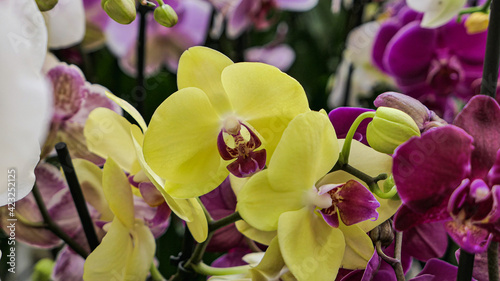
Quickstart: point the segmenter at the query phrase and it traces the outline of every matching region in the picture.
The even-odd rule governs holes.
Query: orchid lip
[[[248,125],[245,124],[234,117],[229,117],[224,120],[223,127],[219,133],[217,140],[217,144],[219,153],[224,160],[235,160],[227,166],[227,169],[234,175],[238,177],[248,177],[261,170],[265,167],[267,155],[265,149],[256,150],[263,144],[259,138]]]
[[[378,214],[376,210],[380,205],[380,204],[369,190],[365,186],[354,180],[350,180],[344,184],[328,184],[320,187],[319,190],[318,195],[329,195],[332,203],[329,207],[321,209],[320,212],[323,217],[328,224],[333,227],[339,227],[339,219],[346,225],[351,225],[370,219],[378,219]]]

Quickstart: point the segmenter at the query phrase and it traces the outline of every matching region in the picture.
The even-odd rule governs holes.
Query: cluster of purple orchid
[[[15,265],[27,259],[16,248],[42,249],[43,256],[29,272],[31,280],[167,280],[400,281],[458,280],[499,281],[500,203],[500,110],[498,92],[500,52],[500,0],[419,0],[357,1],[289,0],[9,0],[0,2],[0,38],[0,84],[7,88],[0,104],[6,134],[0,191],[0,279],[23,280]],[[313,87],[289,75],[305,50],[293,42],[294,28],[303,23],[311,34],[321,33],[319,16],[325,14],[340,21],[347,15],[347,24],[335,28],[347,30],[340,56],[323,63],[335,65],[322,89],[330,93],[319,110],[312,109]],[[144,112],[145,95],[132,100],[111,88],[115,73],[90,71],[89,57],[101,52],[111,57],[124,74],[137,79],[134,90],[147,91],[145,80],[166,72],[175,76],[178,90],[167,95],[148,121]],[[163,252],[172,253],[169,261],[161,257]]]

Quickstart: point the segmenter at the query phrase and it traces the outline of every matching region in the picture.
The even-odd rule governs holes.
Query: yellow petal
[[[238,201],[237,205],[237,209],[241,216],[247,223],[256,228],[263,231],[273,231],[277,229],[278,225],[278,219],[282,213],[301,209],[304,205],[304,190],[290,190],[276,191],[271,188],[268,178],[268,169],[253,175],[239,193],[237,197]]]
[[[246,177],[242,178],[234,176],[234,175],[230,173],[229,175],[230,183],[232,189],[236,196],[239,192],[241,190],[248,180],[250,178]]]
[[[197,88],[187,88],[178,91],[165,100],[158,108],[152,118],[148,129],[145,135],[143,151],[146,161],[154,172],[173,184],[164,186],[168,194],[177,198],[190,198],[199,196],[209,192],[218,186],[228,174],[225,163],[220,156],[217,147],[217,139],[220,129],[219,118],[205,94]],[[188,187],[184,187],[183,184],[192,184]]]
[[[300,115],[290,122],[273,156],[269,165],[269,180],[274,190],[304,190],[309,189],[334,166],[338,158],[339,150],[337,139],[332,125],[328,118],[325,114],[311,111]]]
[[[104,158],[112,157],[118,164],[121,167],[128,172],[133,173],[137,172],[138,165],[132,140],[131,140],[129,128],[130,124],[126,119],[110,109],[104,108],[97,108],[91,112],[84,128],[84,134],[87,141],[88,150]]]
[[[122,281],[131,280],[145,280],[147,276],[155,254],[155,240],[148,227],[143,224],[142,221],[136,221],[133,228],[129,229],[116,218],[111,224],[109,229],[100,244],[89,256],[86,260],[84,266],[84,275],[83,277],[85,281],[102,280],[118,280]]]
[[[276,237],[277,232],[275,231],[262,231],[258,229],[251,226],[243,220],[240,220],[235,223],[236,227],[240,233],[241,233],[252,240],[264,245],[269,245],[274,237]]]
[[[363,172],[373,177],[383,173],[390,175],[392,172],[392,156],[378,152],[371,148],[353,139],[349,159],[349,164]],[[379,225],[393,215],[397,210],[401,204],[401,200],[385,199],[381,199],[374,194],[381,206],[377,210],[379,216],[376,221],[367,220],[357,224],[364,232],[367,232]],[[336,171],[325,176],[316,186],[319,186],[331,183],[336,184],[344,183],[349,180],[354,179],[366,186],[367,186],[363,181],[343,171]],[[381,190],[385,181],[385,180],[377,182]],[[343,145],[344,139],[339,140],[339,146]]]
[[[88,257],[85,262],[83,279],[86,281],[103,280],[125,280],[126,270],[126,266],[128,261],[127,257],[133,252],[133,245],[128,228],[117,219],[113,220],[109,229],[99,245]]]
[[[289,212],[282,214],[279,221],[278,236],[281,252],[287,266],[295,277],[300,281],[328,281],[335,280],[339,268],[344,254],[345,246],[344,237],[340,229],[329,226],[321,217],[316,215],[307,207],[297,211]]]
[[[231,107],[229,101],[221,82],[221,74],[224,68],[234,63],[227,57],[221,53],[209,48],[197,46],[189,49],[183,53],[180,59],[177,74],[177,82],[179,90],[189,87],[195,87],[200,89],[206,93],[212,105],[219,114],[230,111]]]
[[[144,120],[141,115],[137,110],[136,108],[131,105],[126,101],[118,97],[107,91],[105,93],[107,97],[114,101],[117,104],[124,110],[132,116],[132,117],[139,125],[143,131],[144,133],[147,129],[147,126]]]
[[[95,208],[101,215],[99,220],[107,221],[111,221],[114,216],[105,198],[102,186],[102,170],[97,166],[91,162],[87,160],[81,159],[73,159],[73,164],[76,172],[85,198],[87,202]]]
[[[132,252],[128,260],[126,268],[126,278],[123,280],[145,280],[149,273],[149,270],[154,259],[156,245],[154,237],[149,228],[141,220],[136,220],[133,232],[131,232],[134,247]]]
[[[265,253],[265,254],[260,263],[254,268],[250,270],[252,276],[252,280],[257,281],[275,280],[285,265],[285,263],[281,254],[279,242],[276,236],[271,242]]]
[[[193,198],[189,199],[179,199],[182,200],[187,200],[191,206],[190,210],[192,210],[192,220],[186,222],[187,226],[193,237],[198,243],[202,243],[207,239],[208,233],[208,225],[206,217],[204,211],[200,205],[199,201]]]
[[[142,145],[143,135],[140,129],[135,125],[130,125],[130,131],[134,144],[135,150],[137,154],[137,158],[142,170],[150,180],[160,192],[170,208],[178,217],[187,222],[192,222],[197,221],[197,223],[207,225],[207,221],[204,215],[202,219],[198,214],[196,217],[198,220],[195,219],[195,215],[199,213],[202,209],[199,202],[195,199],[192,198],[188,199],[175,199],[166,192],[164,188],[165,184],[165,180],[158,176],[149,166],[144,159],[144,155],[142,153]]]
[[[108,158],[103,169],[103,191],[110,208],[116,217],[129,229],[133,228],[134,222],[135,221],[134,214],[133,196],[129,182],[126,176],[122,170],[112,158]]]
[[[260,63],[238,63],[226,67],[222,73],[222,83],[236,114],[255,128],[265,140],[267,153],[269,159],[273,153],[288,123],[296,116],[301,113],[309,111],[308,101],[305,93],[302,87],[296,80],[272,66]]]
[[[347,226],[340,222],[339,228],[343,233],[346,245],[344,255],[341,266],[346,269],[364,269],[371,258],[373,254],[374,250],[372,241],[368,235],[362,230],[357,225]]]

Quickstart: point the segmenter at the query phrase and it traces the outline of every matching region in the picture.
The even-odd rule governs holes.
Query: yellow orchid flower
[[[179,217],[185,221],[192,234],[196,241],[201,242],[205,241],[208,235],[208,226],[206,217],[202,207],[197,199],[193,198],[185,199],[178,199],[174,198],[166,192],[165,187],[168,183],[152,171],[145,161],[142,151],[142,146],[144,137],[143,133],[148,130],[147,125],[137,110],[127,102],[119,98],[108,92],[107,96],[119,105],[135,119],[140,128],[130,123],[126,119],[115,112],[104,108],[99,108],[91,112],[85,126],[84,132],[89,150],[103,158],[110,158],[117,159],[116,162],[122,169],[131,174],[135,175],[134,180],[141,181],[148,180],[152,182],[160,192],[172,211]],[[142,179],[145,175],[147,179]]]
[[[178,198],[193,198],[209,192],[215,188],[231,173],[240,177],[249,176],[258,171],[262,170],[269,161],[288,123],[299,114],[309,111],[307,98],[302,87],[297,81],[273,66],[260,63],[234,63],[221,53],[204,47],[192,47],[180,57],[178,73],[178,91],[166,99],[157,109],[152,118],[144,140],[144,156],[151,169],[170,183],[165,185],[165,190],[172,196]]]
[[[107,233],[104,237],[100,244],[87,258],[84,265],[84,280],[88,281],[97,280],[145,280],[149,272],[150,267],[153,261],[155,252],[155,239],[148,226],[141,220],[135,219],[134,214],[133,195],[129,185],[129,181],[123,171],[112,158],[108,158],[104,166],[103,173],[103,189],[105,197],[114,216]]]
[[[370,225],[361,228],[358,224],[367,219],[377,219],[378,215],[374,210],[380,205],[369,190],[351,177],[343,184],[322,180],[327,172],[332,168],[337,161],[339,153],[339,145],[333,128],[326,114],[317,112],[309,112],[300,115],[291,121],[274,153],[267,169],[251,177],[238,194],[238,203],[237,208],[243,219],[251,226],[259,230],[268,232],[277,230],[277,237],[281,254],[286,265],[297,280],[334,280],[340,267],[355,269],[364,268],[373,254],[372,240],[365,234]]]

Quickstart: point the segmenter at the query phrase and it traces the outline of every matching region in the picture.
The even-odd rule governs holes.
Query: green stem
[[[467,14],[471,14],[476,12],[480,12],[487,13],[488,11],[492,0],[488,0],[484,5],[475,7],[471,7],[461,10],[458,15],[457,21],[460,22],[461,20],[461,16]]]
[[[375,247],[378,255],[386,262],[393,267],[393,269],[395,272],[396,277],[397,281],[405,281],[405,277],[401,262],[400,260],[391,257],[386,255],[383,251],[381,247],[381,241],[377,241]]]
[[[240,214],[236,211],[236,212],[221,219],[216,221],[209,222],[209,231],[215,231],[218,229],[233,223],[239,220],[241,220],[241,218]]]
[[[202,274],[206,276],[213,275],[226,275],[241,274],[246,272],[250,269],[250,265],[232,267],[222,268],[218,268],[209,266],[202,262],[195,264],[192,265],[192,267],[197,273]]]
[[[18,213],[20,212],[16,212],[16,219],[21,223],[27,226],[34,228],[48,228],[48,226],[46,223],[42,222],[34,222],[30,221],[23,216]]]
[[[351,126],[348,132],[341,152],[339,157],[339,161],[341,165],[347,164],[348,162],[350,151],[352,140],[356,131],[360,124],[363,120],[368,118],[372,118],[376,115],[374,111],[368,111],[370,112],[365,112],[359,115],[355,120]]]
[[[154,263],[152,263],[150,269],[151,279],[154,281],[164,281],[166,280],[159,271],[157,267],[156,267]]]
[[[204,210],[207,216],[209,233],[207,238],[204,242],[197,244],[190,258],[185,263],[180,265],[186,270],[192,269],[198,272],[195,268],[202,262],[203,256],[208,245],[215,231],[223,227],[233,223],[241,219],[241,217],[238,212],[232,214],[219,220],[214,221],[204,206],[200,200],[200,203]],[[182,273],[179,269],[175,276],[172,277],[171,280],[183,280]]]
[[[395,244],[394,248],[395,256],[396,259],[401,261],[402,249],[403,232],[397,231],[396,230],[395,240]]]
[[[215,232],[209,232],[207,239],[203,242],[198,244],[195,248],[193,254],[189,260],[188,260],[184,266],[187,269],[200,262],[202,259],[206,249],[214,233]]]
[[[338,167],[340,169],[356,177],[361,180],[367,184],[371,192],[375,194],[380,198],[385,199],[389,199],[394,197],[397,193],[396,186],[393,186],[390,191],[384,192],[380,189],[377,183],[378,181],[383,180],[387,178],[387,174],[380,174],[376,177],[372,177],[359,170],[348,164],[346,164]]]
[[[38,188],[35,183],[32,193],[33,192],[34,197],[39,209],[43,219],[48,229],[58,237],[63,240],[66,244],[78,254],[85,259],[87,258],[88,254],[81,246],[77,243],[57,225],[52,219],[43,201],[42,197]]]
[[[498,249],[499,243],[495,241],[492,241],[489,246],[488,249],[487,256],[488,254],[488,271],[489,281],[498,281],[499,279],[498,257]]]

